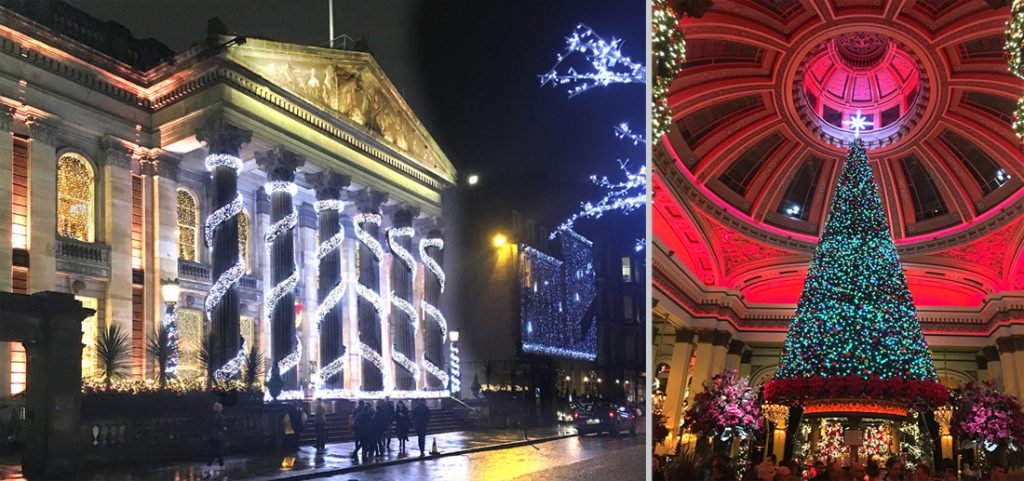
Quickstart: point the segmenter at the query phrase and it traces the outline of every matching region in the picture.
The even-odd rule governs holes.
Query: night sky
[[[530,190],[505,202],[541,222],[554,227],[584,200],[599,198],[600,190],[590,185],[589,176],[596,173],[619,179],[617,159],[629,159],[634,168],[644,162],[644,149],[614,137],[613,126],[627,120],[635,130],[643,132],[646,100],[643,84],[621,85],[594,90],[569,100],[564,88],[539,87],[538,75],[547,71],[564,45],[564,39],[578,23],[586,23],[604,38],[624,38],[623,53],[638,61],[645,59],[646,0],[587,0],[500,2],[399,1],[393,0],[355,1],[335,0],[335,32],[358,39],[365,36],[376,59],[464,178],[473,173],[481,175],[480,188],[529,175]],[[326,45],[328,37],[328,0],[276,2],[264,1],[127,1],[71,1],[69,3],[103,20],[112,20],[127,26],[137,38],[153,37],[179,52],[205,37],[207,19],[217,16],[235,33],[303,44]],[[645,214],[640,209],[630,215],[611,214],[598,221],[583,221],[579,229],[582,234],[615,242],[644,236]]]

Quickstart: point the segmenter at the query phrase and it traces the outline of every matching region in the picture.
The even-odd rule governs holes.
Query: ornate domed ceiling
[[[1024,81],[1009,73],[1002,49],[1009,9],[981,0],[716,0],[700,18],[683,17],[687,60],[667,96],[673,113],[672,127],[654,150],[654,233],[671,262],[682,264],[699,286],[700,297],[737,295],[750,305],[795,306],[853,131],[844,122],[859,111],[872,125],[862,133],[893,233],[905,265],[911,290],[926,322],[930,306],[970,308],[979,333],[989,331],[993,317],[977,314],[1010,291],[1024,291],[1024,182],[1024,155],[1011,124],[1018,99],[1024,94]],[[664,276],[676,275],[655,265],[654,282],[665,292],[687,283]]]
[[[939,237],[959,236],[986,223],[1006,224],[1009,218],[992,218],[1021,197],[1024,159],[1010,122],[1024,84],[1008,72],[1001,48],[1008,8],[994,9],[981,0],[911,0],[888,2],[853,0],[716,0],[702,19],[684,18],[683,27],[687,40],[687,62],[669,92],[674,124],[665,143],[702,195],[720,205],[731,222],[740,221],[773,236],[813,244],[823,222],[847,142],[854,137],[844,122],[859,110],[873,124],[864,134],[897,244],[920,252],[949,246],[931,243]]]

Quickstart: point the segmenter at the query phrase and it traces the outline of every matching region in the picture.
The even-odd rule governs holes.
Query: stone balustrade
[[[110,270],[110,247],[105,244],[84,242],[73,239],[57,236],[55,244],[55,254],[58,271],[103,277],[108,277]]]
[[[208,284],[211,282],[211,266],[181,259],[178,259],[178,274],[179,278],[186,280]]]

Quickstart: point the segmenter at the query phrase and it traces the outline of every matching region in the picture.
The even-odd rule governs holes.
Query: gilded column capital
[[[333,200],[342,199],[347,187],[351,184],[351,177],[329,170],[325,170],[317,173],[305,173],[305,180],[312,186],[315,191],[317,200]]]
[[[258,167],[265,172],[270,181],[277,181],[294,182],[296,170],[305,164],[305,157],[279,146],[269,150],[255,153],[255,160]]]
[[[41,143],[49,145],[55,145],[56,139],[57,128],[56,124],[51,121],[38,118],[32,118],[26,122],[29,132],[30,138]]]
[[[250,142],[252,138],[252,131],[242,129],[231,124],[222,119],[218,118],[210,121],[195,130],[197,140],[205,144],[210,154],[226,154],[238,156],[242,145]]]
[[[14,113],[15,112],[14,108],[6,105],[0,105],[0,130],[10,132],[13,130]]]

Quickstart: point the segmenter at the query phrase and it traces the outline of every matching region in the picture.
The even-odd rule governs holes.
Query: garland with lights
[[[337,305],[345,292],[347,283],[342,275],[337,283],[319,303],[315,311],[317,335],[319,339],[323,320]],[[345,231],[343,226],[339,226],[339,231],[327,239],[321,239],[317,249],[316,258],[317,278],[319,278],[320,262],[333,251],[340,248],[344,240]],[[344,369],[344,356],[342,355],[323,366],[316,375],[316,388],[319,392],[326,381]],[[326,210],[343,211],[345,202],[335,199],[315,201],[314,208],[318,214]]]
[[[838,423],[821,419],[821,431],[822,435],[818,445],[819,457],[826,460],[835,460],[843,458],[847,451],[844,442],[844,435],[842,425]]]
[[[570,36],[566,38],[566,46],[562,53],[556,55],[556,63],[548,72],[540,76],[540,86],[550,85],[554,87],[569,84],[576,84],[568,90],[570,98],[589,90],[614,84],[646,83],[646,68],[643,63],[637,63],[621,53],[622,39],[612,38],[611,42],[605,40],[584,24],[578,24]],[[562,63],[577,53],[582,55],[593,71],[579,71],[572,67],[567,68],[564,73],[559,71]]]
[[[645,208],[647,204],[647,194],[646,189],[647,183],[646,166],[641,166],[636,173],[632,173],[628,170],[626,162],[620,161],[620,168],[626,177],[625,181],[611,182],[606,176],[598,177],[594,175],[590,177],[592,183],[608,191],[598,202],[583,202],[579,211],[573,214],[556,229],[548,238],[553,239],[559,232],[571,230],[577,221],[584,218],[600,218],[605,214],[612,211],[620,211],[626,215],[638,209]]]
[[[1010,18],[1006,25],[1004,46],[1009,70],[1015,75],[1024,79],[1024,0],[1013,0],[1010,7]]]
[[[390,250],[409,271],[413,276],[416,271],[416,263],[411,253],[400,243],[399,238],[412,238],[415,234],[415,230],[411,227],[394,227],[387,230],[386,236]],[[393,290],[390,296],[391,304],[405,315],[412,329],[414,339],[418,330],[419,316],[413,304],[407,299],[401,297]],[[392,340],[391,358],[400,366],[409,372],[416,383],[420,376],[420,369],[416,362],[401,351],[398,345],[394,343],[395,339]]]
[[[382,215],[375,213],[360,213],[353,217],[353,229],[357,240],[369,249],[377,262],[381,261],[383,257],[383,248],[379,241],[363,229],[361,225],[367,223],[380,226],[382,222]],[[356,291],[358,296],[372,305],[378,317],[383,316],[384,304],[380,295],[370,287],[361,283],[357,272]],[[384,378],[384,385],[387,386],[387,374],[385,370],[381,354],[359,339],[358,344],[358,352],[362,358],[369,361],[381,372]]]
[[[461,392],[461,378],[460,363],[459,350],[455,342],[450,342],[449,347],[450,351],[449,356],[449,362],[451,375],[449,379],[450,383],[450,389],[452,393]]]
[[[273,313],[277,305],[284,297],[293,292],[299,282],[299,273],[292,260],[291,275],[272,287],[266,295],[264,308],[267,318],[267,325],[273,325]],[[291,235],[292,230],[296,227],[298,219],[296,209],[292,206],[291,213],[272,224],[264,237],[264,245],[267,255],[271,255],[274,241],[284,235]],[[278,361],[279,376],[283,376],[298,364],[301,359],[302,350],[301,341],[296,334],[296,350]],[[284,193],[294,196],[297,191],[297,186],[293,182],[285,181],[270,181],[263,186],[267,194]]]
[[[427,253],[427,248],[432,247],[440,250],[444,248],[444,241],[440,238],[422,238],[419,242],[419,252],[421,261],[425,267],[436,279],[439,285],[439,292],[443,293],[446,279],[445,274],[439,263]],[[421,301],[421,307],[425,316],[437,324],[441,332],[441,345],[446,341],[448,329],[446,319],[437,307],[428,302],[425,295]],[[421,357],[421,363],[426,371],[441,381],[443,385],[448,386],[452,378],[445,372],[441,366],[436,365],[428,359],[424,353]],[[453,392],[458,391],[452,387]],[[457,378],[453,383],[458,383]]]
[[[787,334],[781,359],[774,377],[764,387],[765,402],[796,405],[803,400],[847,398],[883,399],[911,404],[923,408],[945,404],[949,392],[939,383],[907,284],[905,274],[889,229],[866,153],[861,139],[855,139],[851,144],[830,211],[809,269],[801,298]]]
[[[179,361],[179,354],[178,337],[176,324],[177,318],[177,303],[174,303],[171,307],[167,309],[162,323],[168,334],[168,344],[170,352],[167,361],[166,372],[172,378],[176,375]]]
[[[214,372],[214,380],[221,382],[225,382],[237,375],[241,371],[246,359],[246,349],[243,342],[243,347],[237,352],[235,356],[231,359],[223,366]]]
[[[1012,126],[1017,136],[1024,141],[1024,96],[1018,100],[1012,124]]]
[[[684,38],[679,19],[672,10],[667,0],[652,0],[652,47],[654,54],[656,67],[652,89],[652,129],[654,137],[660,137],[669,131],[672,120],[672,114],[667,97],[669,87],[674,79],[678,76],[685,61],[686,48]]]

